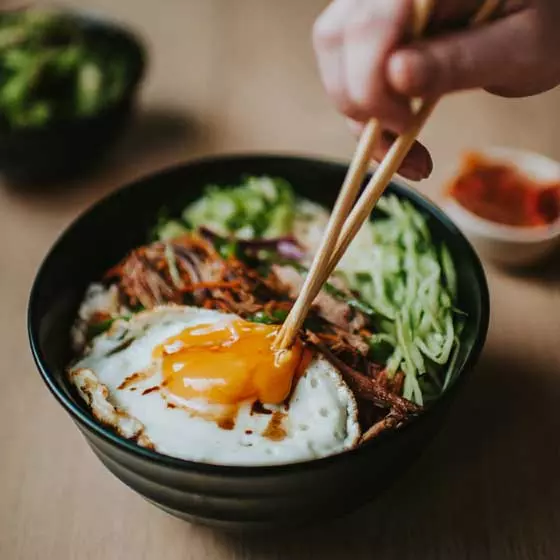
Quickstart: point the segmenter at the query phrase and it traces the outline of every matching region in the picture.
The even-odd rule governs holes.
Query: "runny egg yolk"
[[[275,352],[272,348],[279,326],[257,324],[238,319],[211,324],[205,324],[189,327],[156,347],[153,352],[154,358],[162,360],[163,384],[170,393],[181,399],[203,398],[212,404],[236,404],[249,399],[255,399],[264,403],[277,404],[285,400],[289,394],[293,379],[299,367],[308,357],[299,338],[289,350]]]

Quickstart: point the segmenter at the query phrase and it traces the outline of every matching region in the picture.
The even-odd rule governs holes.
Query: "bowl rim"
[[[120,97],[105,105],[91,115],[74,115],[63,118],[55,119],[45,125],[19,127],[21,128],[0,128],[0,140],[5,141],[17,135],[19,137],[47,133],[62,132],[69,127],[80,125],[87,125],[109,115],[134,95],[146,76],[149,64],[149,57],[147,44],[138,33],[129,26],[108,14],[104,12],[63,6],[53,6],[53,10],[74,20],[86,31],[91,27],[95,29],[107,31],[124,40],[134,52],[137,60],[134,64],[135,70]],[[18,10],[41,10],[40,7],[29,6]]]
[[[531,244],[552,241],[560,237],[560,216],[550,224],[531,227],[513,226],[499,223],[483,218],[472,212],[449,194],[444,193],[442,208],[461,226],[474,234],[484,238],[521,244]],[[543,182],[543,183],[556,181],[560,182],[560,162],[543,154],[534,151],[499,145],[493,145],[475,150],[473,152],[491,160],[509,165],[523,173]],[[460,173],[455,169],[454,175],[445,183],[450,184]],[[544,171],[544,175],[551,177],[546,179],[537,176]]]
[[[279,163],[298,163],[342,167],[347,168],[350,162],[329,158],[279,153],[252,152],[214,155],[190,160],[160,169],[132,181],[104,196],[81,212],[59,235],[40,264],[31,288],[27,312],[27,331],[33,359],[45,384],[60,404],[78,425],[110,445],[136,458],[177,471],[185,471],[209,475],[240,478],[263,477],[299,472],[310,472],[333,464],[346,458],[362,456],[386,442],[424,423],[441,409],[462,384],[479,357],[486,340],[489,325],[490,305],[488,285],[481,261],[469,241],[438,205],[401,181],[393,181],[393,188],[398,194],[411,200],[425,212],[439,220],[452,236],[460,240],[467,259],[471,264],[478,282],[481,311],[480,324],[471,350],[457,379],[440,398],[418,416],[401,427],[363,444],[336,454],[310,460],[284,464],[262,465],[224,465],[191,461],[162,454],[140,446],[135,442],[119,435],[79,407],[60,387],[42,355],[38,333],[35,329],[35,309],[44,271],[52,256],[86,216],[95,209],[110,202],[124,191],[132,191],[146,182],[156,181],[158,177],[170,175],[182,169],[213,164],[222,164],[230,162],[245,162],[249,163],[272,161]]]

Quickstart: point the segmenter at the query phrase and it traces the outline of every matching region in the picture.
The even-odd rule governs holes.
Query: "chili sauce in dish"
[[[448,194],[469,211],[484,219],[504,225],[520,227],[534,227],[550,225],[560,218],[560,183],[549,183],[536,181],[507,163],[489,160],[478,154],[470,153],[465,156],[459,173],[449,186]]]

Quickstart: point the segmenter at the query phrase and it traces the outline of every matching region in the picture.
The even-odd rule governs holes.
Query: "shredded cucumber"
[[[407,201],[401,201],[395,196],[385,196],[377,203],[382,216],[364,227],[357,241],[342,261],[338,271],[344,273],[351,287],[361,294],[362,299],[375,310],[377,331],[370,340],[372,355],[387,354],[389,346],[392,350],[386,362],[389,375],[401,370],[405,375],[403,396],[421,405],[432,399],[450,384],[459,349],[459,333],[462,317],[456,313],[454,306],[457,288],[456,272],[448,249],[444,245],[438,248],[433,242],[424,216]]]

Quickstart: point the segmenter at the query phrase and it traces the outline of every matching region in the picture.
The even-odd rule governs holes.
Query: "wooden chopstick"
[[[416,114],[413,122],[407,131],[396,140],[374,173],[358,202],[349,215],[341,231],[335,248],[327,266],[322,270],[321,285],[328,279],[350,244],[363,225],[370,216],[373,209],[392,178],[398,171],[424,125],[434,110],[437,102],[432,101],[423,103]]]
[[[374,148],[380,137],[381,129],[377,121],[369,120],[362,134],[329,220],[327,227],[299,295],[275,340],[275,347],[280,349],[290,347],[293,333],[299,330],[312,303],[324,283],[322,272],[329,264],[332,253],[339,238],[339,233],[355,201],[370,164]]]
[[[328,267],[333,252],[339,239],[339,233],[355,201],[370,164],[375,146],[381,138],[382,128],[376,120],[372,119],[366,125],[361,135],[357,146],[332,212],[324,234],[301,291],[296,301],[277,336],[275,343],[275,348],[286,348],[290,346],[294,335],[301,327],[310,306],[326,280],[324,272]],[[416,0],[414,4],[413,33],[414,37],[420,37],[428,23],[435,0]]]
[[[470,21],[470,26],[474,27],[481,24],[486,22],[494,16],[501,4],[503,0],[485,0],[482,5],[474,16]]]
[[[364,130],[328,224],[327,228],[298,298],[277,335],[274,345],[276,349],[285,349],[291,346],[314,300],[344,254],[353,239],[368,218],[390,181],[401,165],[423,127],[437,105],[437,99],[422,101],[409,129],[396,140],[372,176],[355,207],[348,213],[367,170],[369,157],[381,130],[379,123],[371,120]],[[417,0],[414,27],[415,35],[420,34],[428,23],[430,14],[434,4],[433,0]],[[489,19],[499,4],[499,0],[486,0],[482,6],[471,21],[471,25],[477,25]]]

